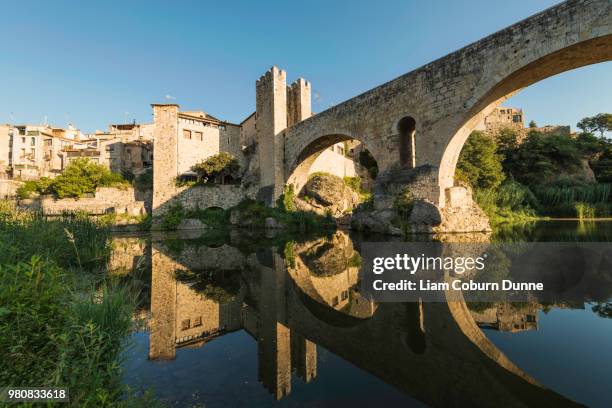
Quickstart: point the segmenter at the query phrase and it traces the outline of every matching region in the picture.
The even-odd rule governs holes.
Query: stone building
[[[479,327],[508,332],[515,332],[531,330],[538,330],[538,316],[541,305],[534,303],[529,303],[524,305],[518,306],[511,303],[497,303],[482,311],[471,311],[472,316]]]
[[[70,123],[66,129],[47,125],[14,125],[8,124],[0,125],[0,177],[11,178],[19,180],[37,179],[41,177],[55,177],[72,161],[78,158],[85,158],[109,167],[111,171],[124,174],[129,173],[137,175],[152,167],[153,153],[152,132],[153,124],[110,124],[107,132],[98,132],[91,134],[84,134]]]
[[[482,121],[478,124],[474,130],[483,131],[488,134],[495,134],[505,128],[510,128],[523,133],[524,127],[524,116],[522,110],[517,108],[499,106],[495,108],[490,114],[484,117]]]
[[[524,127],[524,115],[522,109],[518,108],[506,107],[501,106],[495,108],[492,113],[484,117],[482,121],[476,126],[474,130],[482,131],[491,136],[496,136],[502,129],[511,129],[517,132],[519,142],[523,141],[531,131],[539,132],[544,135],[556,135],[571,136],[570,126],[566,125],[548,125],[540,127],[534,126]]]
[[[12,178],[19,179],[36,179],[40,177],[53,177],[60,172],[65,164],[64,159],[60,152],[67,149],[71,149],[77,142],[80,132],[71,126],[67,129],[56,128],[46,125],[13,125],[7,124],[0,126],[0,163],[5,174]]]
[[[238,159],[240,163],[244,165],[241,142],[241,125],[220,120],[202,111],[180,111],[177,116],[177,175],[190,173],[192,166],[205,159],[220,152],[228,152]]]

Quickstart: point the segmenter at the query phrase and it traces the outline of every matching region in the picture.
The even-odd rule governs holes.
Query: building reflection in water
[[[317,377],[317,344],[351,363],[427,404],[434,406],[462,405],[495,406],[534,405],[545,406],[570,406],[574,403],[540,385],[510,361],[486,338],[479,326],[515,331],[537,327],[536,312],[530,309],[518,314],[497,306],[476,311],[473,317],[465,302],[429,303],[374,303],[359,293],[360,256],[352,239],[341,231],[331,236],[302,242],[287,242],[281,247],[245,250],[238,245],[203,246],[197,240],[174,242],[153,240],[152,245],[144,247],[145,255],[150,254],[151,275],[149,328],[150,332],[149,359],[154,360],[173,360],[179,347],[206,347],[206,343],[227,333],[244,330],[257,341],[259,382],[278,400],[291,394],[292,373],[308,384]]]

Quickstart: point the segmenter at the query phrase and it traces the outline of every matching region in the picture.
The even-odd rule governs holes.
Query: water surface
[[[373,303],[359,293],[359,247],[361,241],[386,239],[352,236],[340,231],[326,237],[278,237],[252,236],[241,230],[225,234],[203,235],[199,233],[116,238],[112,264],[115,273],[138,277],[143,282],[142,307],[138,314],[147,322],[147,329],[133,335],[133,345],[125,354],[125,381],[136,389],[153,389],[157,397],[176,406],[382,406],[511,406],[520,404],[535,406],[573,406],[577,403],[599,407],[612,407],[612,392],[609,386],[612,369],[612,319],[608,308],[595,309],[598,303],[576,302],[572,304],[499,304],[469,305]],[[547,222],[500,230],[489,239],[496,241],[608,241],[612,234],[611,223]]]

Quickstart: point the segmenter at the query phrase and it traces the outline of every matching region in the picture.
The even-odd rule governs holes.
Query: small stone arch
[[[292,163],[287,169],[285,184],[293,184],[296,191],[300,190],[307,180],[311,167],[320,154],[332,146],[340,142],[354,140],[360,142],[366,150],[370,152],[378,164],[378,159],[361,138],[352,136],[347,133],[337,133],[335,134],[328,134],[317,137],[305,146],[301,148]]]
[[[416,153],[415,149],[416,143],[416,120],[411,116],[405,116],[397,123],[397,129],[399,140],[399,160],[401,168],[412,168],[416,167]]]

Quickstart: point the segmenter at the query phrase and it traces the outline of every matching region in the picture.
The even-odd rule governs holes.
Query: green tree
[[[529,128],[537,128],[537,125],[535,121],[533,120],[532,119],[529,123]]]
[[[504,152],[506,156],[503,164],[505,172],[521,183],[529,185],[539,184],[550,181],[560,174],[579,170],[583,154],[579,148],[578,143],[572,137],[561,135],[553,135],[547,136],[535,131],[531,131],[524,142],[515,149]]]
[[[590,164],[594,172],[596,178],[599,183],[612,183],[612,143],[607,142],[606,146],[602,154],[598,156],[598,158],[592,161]]]
[[[222,184],[226,176],[231,176],[233,179],[239,176],[240,165],[236,158],[227,152],[220,152],[220,153],[209,157],[203,161],[192,166],[192,170],[198,174],[198,177],[204,179],[205,182],[212,179],[213,180],[219,178]]]
[[[581,121],[577,123],[577,127],[586,133],[596,132],[600,132],[600,137],[603,138],[606,131],[607,132],[612,131],[612,114],[608,113],[601,113],[594,116],[590,117],[583,118]]]
[[[113,173],[105,166],[93,162],[86,158],[79,158],[71,162],[60,175],[55,178],[51,184],[50,188],[59,198],[72,197],[80,197],[87,193],[93,193],[99,187],[126,186],[128,182],[119,174]]]
[[[499,186],[505,177],[502,166],[502,162],[503,156],[497,152],[497,142],[492,138],[479,131],[474,131],[469,137],[461,152],[457,166],[457,178],[468,182],[472,187],[484,189],[493,188]]]

